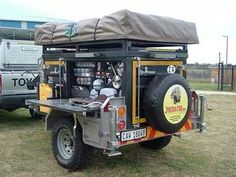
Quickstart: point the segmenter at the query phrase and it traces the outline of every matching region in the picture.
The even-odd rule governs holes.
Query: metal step
[[[121,152],[114,150],[104,150],[104,154],[108,155],[110,157],[121,155]]]

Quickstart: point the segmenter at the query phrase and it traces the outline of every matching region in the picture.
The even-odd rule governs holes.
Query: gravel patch
[[[210,91],[196,90],[197,94],[208,95],[235,95],[236,97],[236,93],[235,92],[231,92],[217,91]]]

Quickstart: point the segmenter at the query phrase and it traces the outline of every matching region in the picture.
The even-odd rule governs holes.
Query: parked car
[[[38,58],[40,58],[42,54],[42,47],[34,45],[34,41],[19,40],[0,39],[0,108],[9,111],[13,111],[18,108],[25,107],[25,99],[32,99],[37,97],[36,90],[27,90],[27,83],[37,77],[37,64]],[[37,114],[30,108],[30,112],[33,117]]]

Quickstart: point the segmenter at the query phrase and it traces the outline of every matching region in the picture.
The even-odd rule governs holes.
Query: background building
[[[1,38],[5,39],[9,39],[28,40],[33,40],[34,38],[34,30],[36,25],[39,25],[44,23],[47,21],[39,21],[21,20],[4,19],[0,19],[0,40]]]
[[[36,25],[40,25],[46,22],[66,22],[66,20],[57,19],[45,18],[37,17],[39,18],[27,18],[18,20],[16,19],[10,19],[4,18],[0,19],[0,39],[7,39],[26,40],[33,40],[34,38],[34,33],[35,27]]]
[[[35,29],[35,26],[38,25],[45,23],[45,21],[26,21],[16,20],[0,19],[0,28],[11,28],[26,29]]]

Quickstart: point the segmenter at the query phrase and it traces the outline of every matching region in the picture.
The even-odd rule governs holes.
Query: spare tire
[[[145,91],[143,99],[143,107],[144,115],[146,118],[149,125],[153,128],[157,130],[161,131],[165,133],[174,133],[181,129],[185,123],[189,116],[190,109],[191,103],[191,98],[190,89],[188,84],[184,77],[177,74],[173,74],[169,75],[163,75],[155,76],[150,82],[148,87]]]

